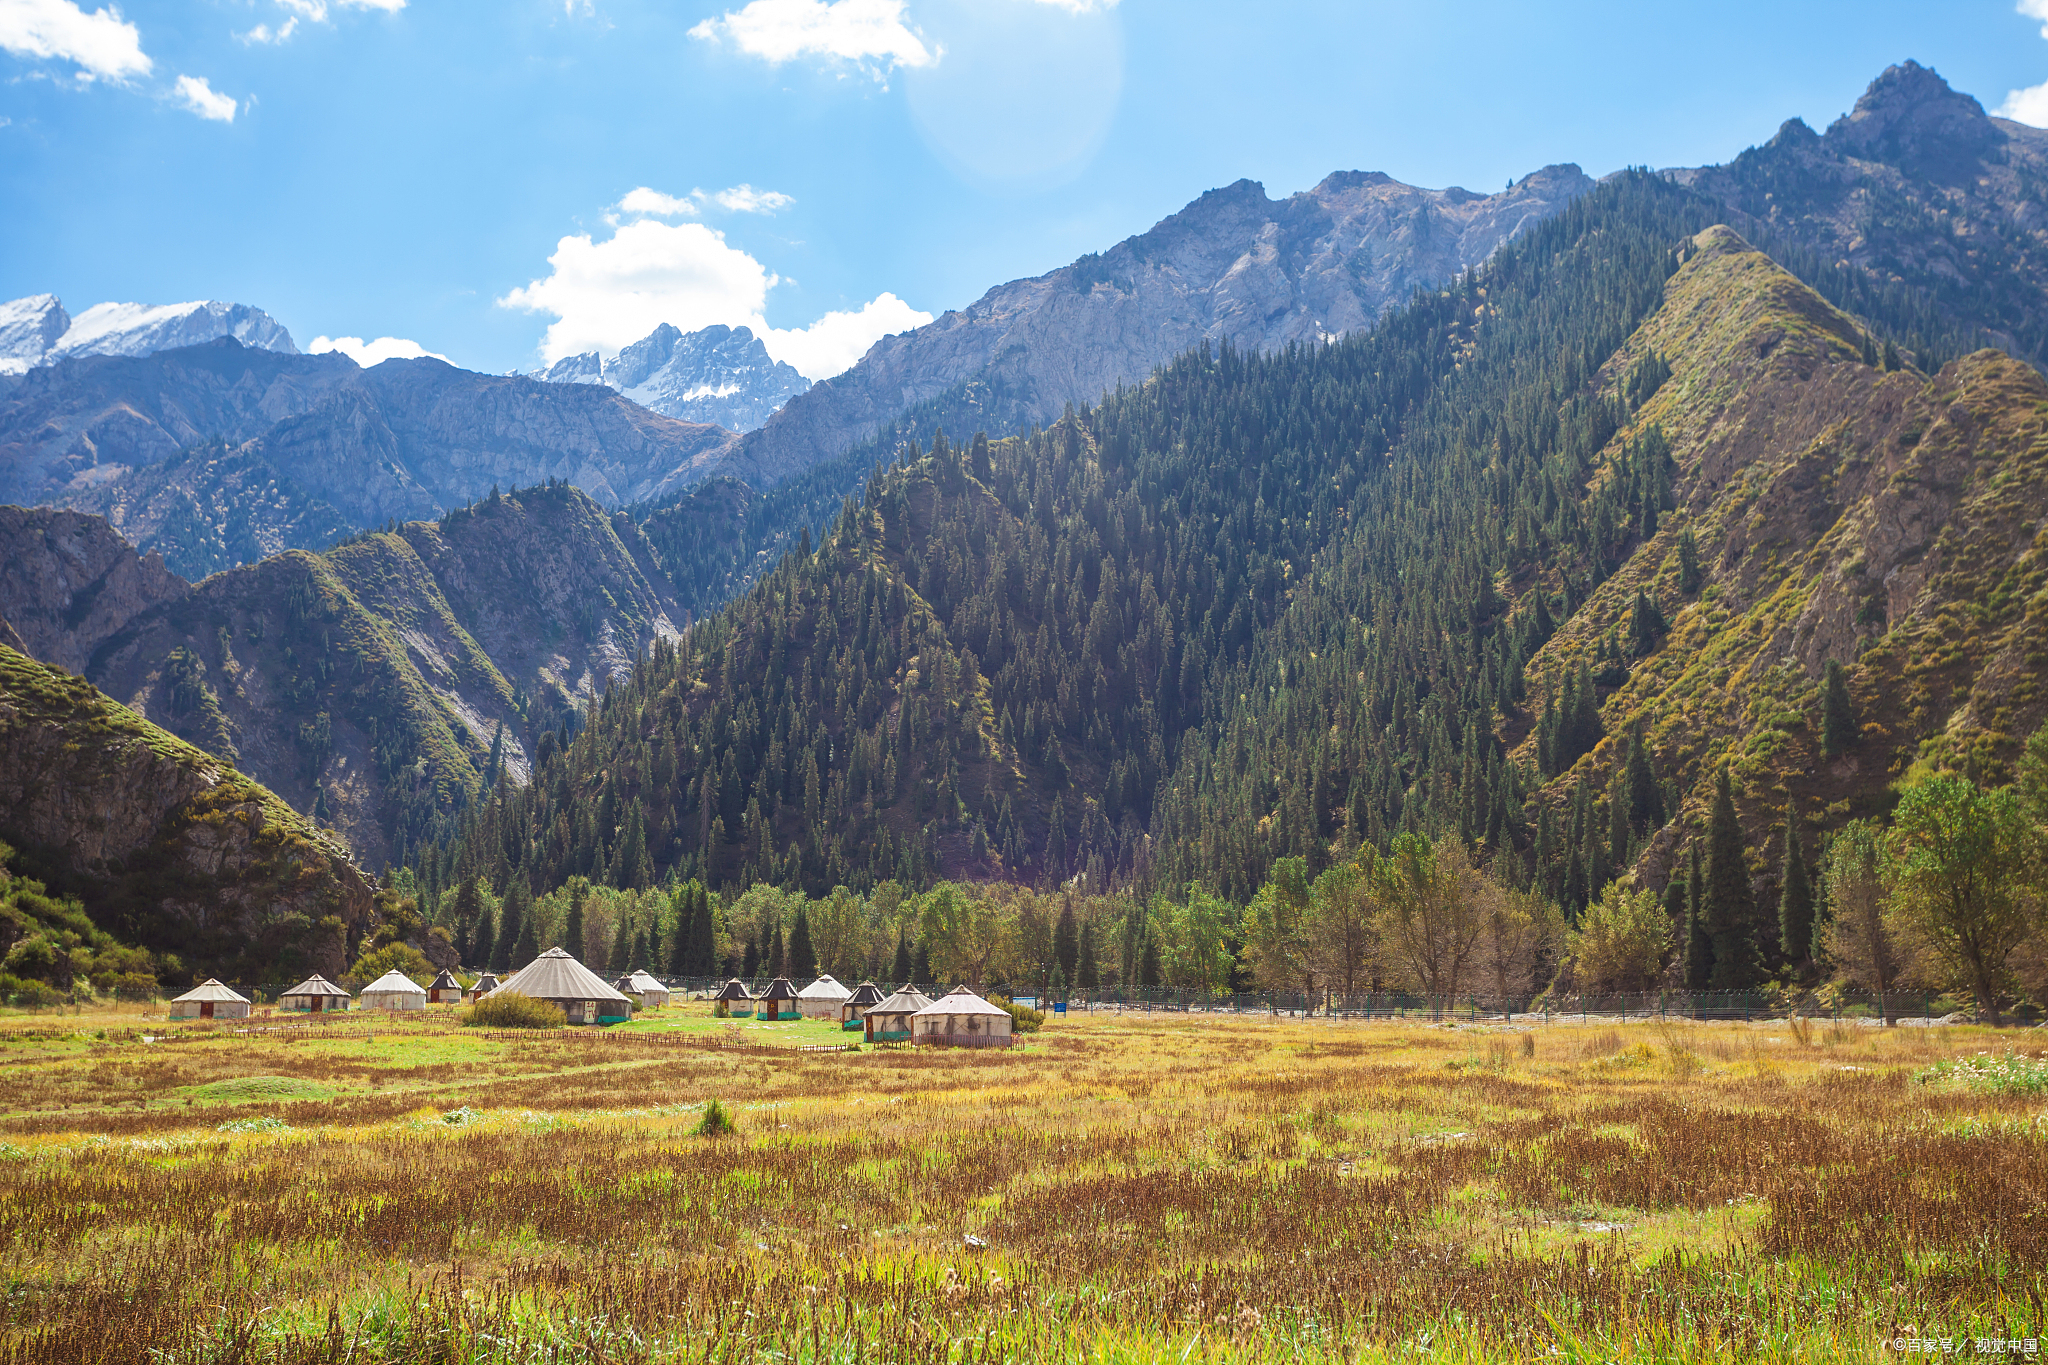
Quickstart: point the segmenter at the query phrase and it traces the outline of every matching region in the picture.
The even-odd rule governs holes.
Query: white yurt
[[[912,1041],[919,1044],[984,1047],[1007,1047],[1012,1045],[1012,1018],[1006,1011],[990,1003],[963,985],[917,1012],[911,1019]]]
[[[839,1019],[842,1004],[851,996],[852,992],[827,973],[821,976],[797,993],[798,1013],[804,1018],[827,1019]]]
[[[500,982],[496,974],[486,969],[481,972],[478,979],[464,994],[464,999],[471,1003],[478,1001],[497,989]]]
[[[425,1009],[428,1001],[428,992],[402,973],[394,969],[366,986],[359,997],[359,1007],[366,1009],[380,1009],[396,1011],[419,1011]]]
[[[544,952],[530,964],[505,979],[490,995],[518,994],[555,1003],[562,1008],[570,1024],[597,1024],[623,1022],[631,1019],[632,1002],[558,946]]]
[[[352,1000],[347,991],[318,974],[282,993],[278,1000],[280,1008],[287,1011],[314,1013],[347,1011]]]
[[[862,1017],[864,1037],[867,1042],[909,1040],[912,1032],[911,1022],[916,1013],[932,1003],[929,997],[910,986],[906,986],[880,1003],[869,1008]]]
[[[215,979],[209,979],[170,1002],[169,1017],[173,1019],[239,1019],[249,1017],[250,1001]]]
[[[615,982],[613,987],[643,1008],[659,1008],[669,1003],[669,989],[645,970],[636,970]]]

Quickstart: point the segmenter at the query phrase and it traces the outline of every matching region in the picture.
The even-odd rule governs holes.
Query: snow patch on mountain
[[[533,377],[556,383],[604,384],[654,412],[691,422],[707,422],[741,432],[757,429],[790,398],[807,390],[811,383],[790,364],[775,361],[750,328],[716,325],[686,334],[664,323],[647,336],[607,360],[596,352],[566,357]]]
[[[243,304],[207,300],[161,305],[110,302],[96,305],[73,318],[54,294],[42,294],[0,304],[0,373],[18,373],[42,364],[80,355],[140,356],[231,336],[245,345],[290,354],[299,354],[288,331],[265,311]]]

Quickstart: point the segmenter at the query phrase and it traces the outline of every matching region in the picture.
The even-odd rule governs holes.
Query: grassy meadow
[[[0,1360],[45,1362],[930,1361],[1828,1360],[1898,1358],[1897,1341],[1947,1338],[1963,1354],[2040,1334],[2048,1235],[2048,1066],[2037,1033],[1794,1024],[1467,1026],[1183,1015],[1068,1018],[1010,1052],[798,1051],[843,1037],[833,1025],[726,1023],[683,1004],[604,1033],[477,1034],[438,1010],[424,1020],[344,1019],[282,1033],[177,1025],[133,1011],[0,1018]],[[733,1136],[695,1135],[712,1097],[738,1118]]]

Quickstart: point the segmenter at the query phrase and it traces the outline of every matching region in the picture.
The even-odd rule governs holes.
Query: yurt
[[[725,1003],[729,1016],[737,1018],[753,1017],[754,1009],[754,998],[746,984],[735,978],[728,981],[712,999],[714,1003]]]
[[[805,1018],[822,1019],[837,1019],[840,1015],[840,1007],[852,993],[830,974],[821,976],[797,993],[798,1012]]]
[[[215,979],[209,979],[170,1002],[169,1017],[173,1019],[239,1019],[249,1017],[250,1001]]]
[[[560,947],[553,947],[507,979],[490,994],[518,994],[551,1002],[562,1008],[570,1024],[607,1024],[629,1021],[633,1004],[628,997],[603,981]]]
[[[314,1013],[347,1011],[352,999],[345,989],[329,981],[318,973],[285,992],[279,998],[279,1008],[288,1011]]]
[[[464,998],[472,1004],[483,998],[496,989],[500,983],[495,973],[485,969],[480,975],[478,979],[465,993]]]
[[[615,989],[626,995],[642,1008],[656,1008],[666,1005],[669,1000],[669,989],[642,969],[620,978],[614,985]]]
[[[865,1011],[862,1022],[866,1041],[908,1041],[911,1037],[913,1015],[931,1004],[931,999],[911,986],[906,986]]]
[[[758,1017],[769,1020],[799,1019],[797,990],[786,977],[779,977],[771,981],[758,998],[759,1004]]]
[[[463,988],[449,969],[443,969],[428,988],[428,1004],[460,1003],[464,993]]]
[[[863,1027],[863,1017],[869,1008],[882,1002],[884,997],[878,986],[871,982],[862,982],[841,1005],[840,1015],[843,1031],[860,1031]]]
[[[360,1008],[399,1011],[424,1011],[428,1001],[428,992],[395,968],[365,987],[359,998]]]
[[[919,1044],[982,1047],[1008,1047],[1012,1045],[1012,1018],[1007,1012],[987,1001],[963,985],[917,1012],[911,1019],[913,1042]]]

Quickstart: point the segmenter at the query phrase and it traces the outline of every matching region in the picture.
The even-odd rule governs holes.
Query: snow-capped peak
[[[44,294],[0,304],[0,372],[16,372],[71,356],[92,354],[138,356],[231,336],[246,345],[291,354],[299,353],[287,330],[262,310],[241,303],[200,301],[163,305],[108,302],[96,305],[74,318],[68,315],[55,295]]]

